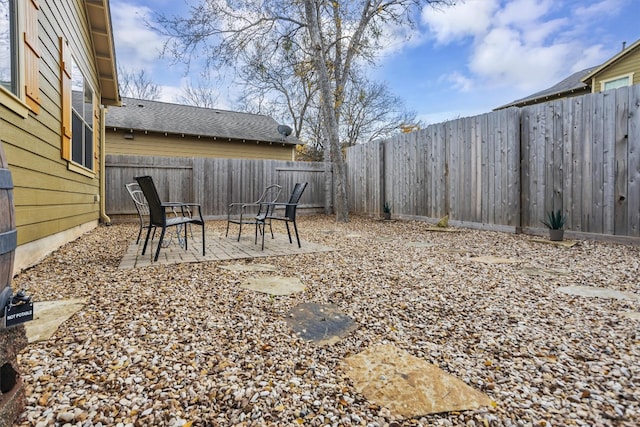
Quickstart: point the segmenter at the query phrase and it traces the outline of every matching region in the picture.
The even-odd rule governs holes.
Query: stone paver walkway
[[[119,268],[126,269],[149,266],[155,264],[169,264],[255,258],[274,256],[287,256],[301,254],[332,251],[332,248],[301,240],[301,248],[298,248],[294,237],[294,243],[290,244],[286,234],[274,234],[274,239],[267,237],[265,241],[265,247],[262,251],[260,238],[258,244],[254,244],[254,237],[247,235],[242,237],[239,242],[232,236],[226,237],[220,233],[210,233],[205,236],[206,244],[205,256],[202,255],[202,238],[195,233],[193,238],[188,239],[188,250],[182,249],[174,236],[168,247],[162,248],[157,262],[153,262],[152,253],[154,253],[157,246],[157,240],[150,243],[144,256],[142,255],[143,241],[138,245],[133,240],[120,263]]]

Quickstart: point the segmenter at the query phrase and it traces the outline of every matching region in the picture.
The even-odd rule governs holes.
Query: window
[[[73,59],[71,62],[71,104],[72,108],[71,145],[71,160],[76,163],[88,169],[93,169],[94,130],[93,115],[93,91]]]
[[[623,76],[619,76],[611,79],[603,80],[601,83],[601,90],[603,91],[612,89],[616,89],[622,87],[631,85],[633,80],[633,73]]]
[[[39,25],[38,18],[38,0],[0,0],[0,103],[10,108],[25,118],[29,110],[34,113],[39,113],[41,102],[39,86],[39,64],[40,60],[38,30]]]
[[[19,97],[18,57],[17,14],[15,0],[0,0],[0,85],[13,94]]]

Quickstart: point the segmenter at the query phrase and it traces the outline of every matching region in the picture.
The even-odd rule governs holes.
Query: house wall
[[[41,102],[39,113],[30,112],[26,118],[20,116],[0,102],[0,135],[7,157],[14,184],[14,198],[18,244],[14,266],[14,272],[35,263],[47,254],[91,228],[96,226],[99,218],[99,176],[88,172],[80,173],[69,169],[68,161],[61,159],[61,114],[60,36],[64,36],[69,42],[74,58],[93,87],[96,97],[100,97],[99,87],[85,8],[82,0],[38,0],[38,45],[40,56],[38,61],[39,91]],[[96,131],[100,129],[101,123],[96,123]],[[95,152],[97,163],[100,153]]]
[[[622,58],[610,66],[606,68],[592,79],[592,88],[593,92],[601,92],[601,83],[602,81],[626,75],[633,72],[633,84],[640,84],[640,45],[631,52],[627,54]]]
[[[106,129],[106,153],[112,155],[137,155],[175,157],[233,158],[245,159],[294,160],[295,145],[264,142],[258,144],[254,141],[232,141],[209,138],[200,138],[192,136],[183,136],[171,134],[166,136],[160,133],[152,133],[134,132],[134,139],[125,139],[123,130]]]

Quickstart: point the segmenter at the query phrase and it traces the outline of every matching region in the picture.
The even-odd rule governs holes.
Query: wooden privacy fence
[[[405,218],[436,219],[448,214],[453,224],[509,231],[536,231],[542,227],[541,221],[548,211],[560,209],[567,215],[566,229],[576,232],[640,237],[640,85],[560,100],[518,109],[513,108],[432,125],[420,131],[396,136],[388,140],[350,147],[347,152],[349,200],[351,212],[380,216],[385,200],[391,204],[394,216]]]
[[[309,182],[300,202],[300,209],[307,211],[323,210],[332,206],[331,197],[325,194],[325,175],[333,172],[321,162],[299,162],[287,161],[169,157],[114,155],[107,155],[105,164],[106,172],[106,214],[113,218],[122,215],[136,215],[136,209],[123,185],[135,181],[134,176],[151,175],[163,201],[185,201],[201,203],[205,219],[215,219],[226,218],[228,204],[232,202],[249,202],[257,199],[267,185],[276,183],[283,187],[279,201],[286,201],[296,182]]]

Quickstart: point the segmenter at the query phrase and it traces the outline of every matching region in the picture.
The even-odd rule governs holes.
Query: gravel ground
[[[138,229],[133,223],[97,228],[16,277],[13,288],[24,288],[37,301],[89,297],[87,306],[63,325],[49,341],[29,345],[18,358],[26,385],[27,405],[17,425],[122,426],[258,426],[262,425],[363,426],[463,425],[468,426],[640,426],[640,322],[622,314],[640,310],[640,301],[573,296],[558,292],[556,288],[573,285],[603,287],[640,295],[640,247],[585,241],[571,248],[532,242],[532,236],[472,230],[449,233],[428,232],[425,223],[410,221],[383,222],[354,216],[349,224],[336,224],[332,217],[312,216],[298,219],[302,238],[336,248],[334,252],[239,261],[245,263],[268,263],[278,267],[274,273],[231,272],[218,267],[238,261],[191,264],[119,270],[118,263]],[[357,393],[338,365],[342,359],[377,343],[390,343],[437,366],[489,395],[497,405],[479,410],[430,415],[409,419],[397,417]],[[289,309],[302,302],[333,303],[359,323],[359,328],[337,344],[323,348],[297,338],[284,321]],[[258,274],[299,277],[307,290],[291,296],[275,297],[239,288],[239,283]],[[470,259],[481,255],[517,259],[515,264],[483,264]],[[224,230],[225,222],[207,222],[209,237]]]

